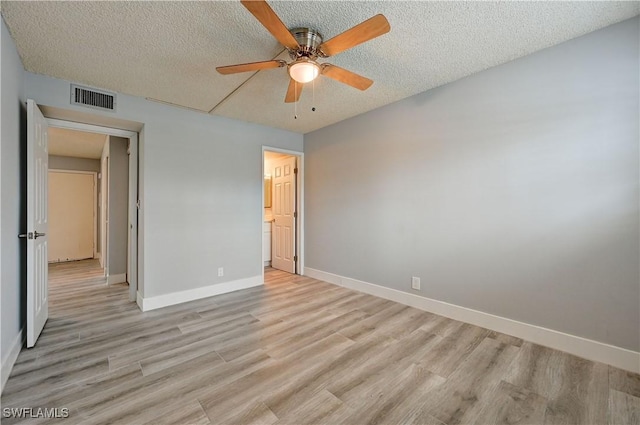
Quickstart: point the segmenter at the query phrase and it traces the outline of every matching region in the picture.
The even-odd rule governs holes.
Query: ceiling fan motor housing
[[[323,39],[320,33],[314,30],[307,28],[295,28],[290,30],[299,45],[299,49],[289,52],[293,60],[302,57],[306,57],[313,60],[322,55],[318,48],[322,43]]]

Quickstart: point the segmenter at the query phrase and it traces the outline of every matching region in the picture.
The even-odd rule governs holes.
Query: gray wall
[[[109,264],[109,275],[123,274],[127,272],[127,249],[128,243],[127,239],[128,233],[128,162],[129,158],[127,153],[128,145],[128,139],[116,137],[109,137],[109,192],[109,240],[108,238],[109,252],[108,258]]]
[[[145,280],[138,283],[145,298],[262,275],[262,253],[262,145],[294,150],[303,150],[303,135],[263,126],[177,108],[136,97],[119,94],[117,111],[113,113],[92,110],[69,104],[70,82],[26,72],[26,94],[40,104],[95,116],[105,120],[120,119],[143,124],[140,134],[140,174],[141,206],[140,227],[144,233],[139,264]],[[224,267],[224,276],[219,278],[215,272],[216,267]]]
[[[100,172],[100,159],[79,158],[63,156],[49,155],[49,169],[69,170],[78,171],[85,171]]]
[[[0,17],[1,24],[0,47],[1,59],[0,82],[1,86],[0,143],[0,219],[1,226],[0,239],[0,351],[2,363],[4,365],[11,346],[23,327],[26,312],[24,303],[26,298],[24,289],[26,244],[16,236],[25,229],[24,214],[27,200],[20,194],[24,186],[24,171],[21,167],[21,158],[27,153],[20,148],[26,141],[26,128],[24,124],[26,115],[24,81],[24,70],[13,41],[3,21]]]
[[[423,296],[638,351],[640,347],[639,206],[639,20],[635,18],[306,135],[305,154],[306,266],[408,292],[412,275],[421,277]]]

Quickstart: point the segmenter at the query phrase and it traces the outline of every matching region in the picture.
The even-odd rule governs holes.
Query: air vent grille
[[[82,86],[72,85],[71,88],[71,103],[74,104],[109,111],[115,111],[116,102],[116,98],[115,94]]]

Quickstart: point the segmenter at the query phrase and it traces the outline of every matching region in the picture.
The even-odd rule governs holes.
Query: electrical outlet
[[[421,285],[419,277],[412,277],[411,287],[415,290],[420,290],[420,285]]]
[[[223,267],[219,267],[218,270],[218,277],[220,277],[224,276],[224,269]]]

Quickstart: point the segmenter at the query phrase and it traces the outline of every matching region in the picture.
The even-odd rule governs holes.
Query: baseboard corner
[[[126,273],[122,273],[120,274],[115,274],[107,276],[107,284],[109,285],[121,283],[125,283],[126,281]]]
[[[143,312],[157,309],[200,299],[214,296],[236,291],[262,285],[265,283],[262,275],[259,275],[251,277],[207,286],[150,297],[145,298],[138,293],[137,302]]]

